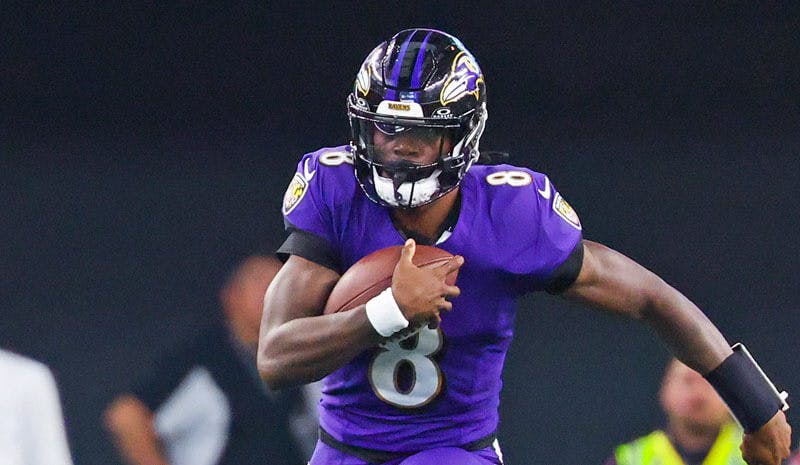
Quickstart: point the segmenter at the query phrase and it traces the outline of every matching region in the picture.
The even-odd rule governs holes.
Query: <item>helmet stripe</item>
[[[400,50],[396,59],[395,59],[392,71],[391,78],[387,84],[393,87],[399,87],[399,80],[408,47],[416,31],[412,31],[401,46]],[[397,100],[396,89],[391,89],[387,89],[386,98],[388,100]]]
[[[427,44],[430,38],[434,31],[430,31],[425,37],[421,44],[417,55],[415,64],[412,76],[411,88],[418,89],[421,85],[421,80],[426,49],[427,49]]]

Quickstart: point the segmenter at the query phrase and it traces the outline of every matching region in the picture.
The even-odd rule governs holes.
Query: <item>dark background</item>
[[[557,2],[525,6],[501,3],[429,2],[324,3],[319,2],[210,4],[152,2],[139,4],[0,5],[0,206],[0,304],[0,344],[50,364],[60,384],[76,464],[120,463],[99,422],[104,404],[166,348],[193,335],[216,317],[216,290],[234,262],[256,248],[277,248],[283,236],[279,205],[297,160],[305,151],[346,142],[349,132],[343,104],[361,60],[375,45],[403,27],[432,26],[458,35],[482,65],[488,88],[490,119],[481,147],[510,151],[513,162],[546,172],[580,214],[586,237],[615,247],[655,271],[699,304],[732,341],[744,340],[770,376],[796,396],[800,391],[797,329],[800,324],[800,286],[797,279],[800,176],[800,17],[797,8],[704,2],[581,5]],[[637,323],[573,307],[545,295],[522,300],[515,342],[507,362],[500,437],[508,463],[600,464],[615,444],[659,426],[663,420],[654,397],[667,352],[653,334]]]

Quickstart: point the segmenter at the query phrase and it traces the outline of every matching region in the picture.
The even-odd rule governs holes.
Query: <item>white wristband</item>
[[[377,296],[369,300],[366,304],[366,312],[368,319],[375,330],[383,337],[388,337],[399,331],[408,327],[409,322],[404,316],[392,295],[391,286]]]

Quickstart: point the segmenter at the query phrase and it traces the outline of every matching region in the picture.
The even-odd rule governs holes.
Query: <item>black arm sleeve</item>
[[[310,232],[303,230],[297,228],[287,222],[286,224],[289,235],[276,253],[281,260],[285,262],[290,255],[296,255],[340,273],[341,273],[341,265],[338,256],[330,246],[326,240],[319,236]]]
[[[582,239],[576,245],[568,257],[553,273],[545,289],[549,294],[559,294],[565,290],[577,279],[582,267],[584,252],[584,247]]]

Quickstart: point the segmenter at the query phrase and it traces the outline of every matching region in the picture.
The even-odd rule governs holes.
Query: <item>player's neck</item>
[[[459,193],[459,189],[455,189],[434,202],[417,208],[404,210],[398,209],[391,211],[391,215],[396,228],[410,237],[420,237],[427,238],[427,242],[433,244],[442,233],[442,227],[447,219],[452,209],[456,206]]]

